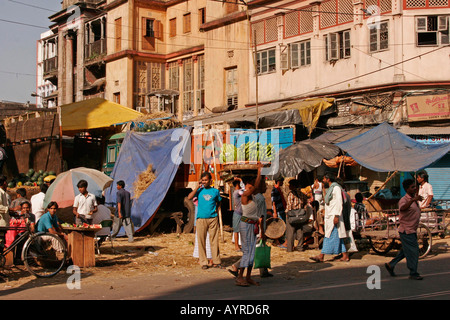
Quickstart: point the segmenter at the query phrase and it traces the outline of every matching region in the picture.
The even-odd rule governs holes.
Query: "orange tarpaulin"
[[[341,165],[342,161],[344,165],[347,166],[355,166],[359,164],[351,157],[347,156],[338,156],[334,158],[329,160],[323,159],[324,164],[331,168],[337,168]]]

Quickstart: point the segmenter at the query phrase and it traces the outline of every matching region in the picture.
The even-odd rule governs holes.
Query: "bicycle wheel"
[[[26,243],[23,250],[23,261],[28,271],[32,274],[38,277],[43,277],[47,278],[56,275],[63,267],[66,261],[67,252],[66,247],[62,239],[56,235],[47,233],[40,233],[32,236]]]

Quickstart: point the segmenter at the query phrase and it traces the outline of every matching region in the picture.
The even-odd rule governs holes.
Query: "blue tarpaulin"
[[[117,191],[116,186],[118,181],[123,180],[125,183],[125,189],[131,193],[132,201],[131,216],[136,232],[145,227],[157,210],[164,199],[174,178],[182,159],[178,155],[182,156],[190,138],[191,127],[143,133],[138,132],[128,131],[122,144],[118,157],[111,175],[113,182],[110,188],[106,189],[105,194],[105,202],[109,205],[115,205]],[[139,198],[134,198],[133,184],[137,179],[140,173],[147,170],[149,164],[152,164],[154,173],[156,178],[150,186],[141,194]],[[119,234],[123,234],[123,230]]]
[[[419,170],[428,166],[441,158],[450,151],[450,143],[435,145],[427,145],[417,141],[400,132],[385,122],[370,130],[348,140],[335,144],[340,148],[346,152],[356,161],[361,165],[371,170],[379,172],[390,172],[399,171],[410,172]]]

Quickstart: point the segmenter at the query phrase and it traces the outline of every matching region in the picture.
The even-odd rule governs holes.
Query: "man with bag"
[[[312,232],[311,218],[312,214],[312,208],[307,203],[306,196],[299,190],[300,184],[298,180],[294,179],[289,181],[289,186],[290,192],[287,199],[286,212],[286,228],[287,248],[287,252],[294,252],[294,242],[296,238],[298,240],[298,244],[295,250],[298,251],[303,251],[304,232]]]
[[[343,239],[347,238],[347,234],[343,218],[343,203],[342,190],[339,184],[337,183],[334,175],[328,173],[324,175],[323,180],[324,185],[327,189],[324,201],[325,203],[325,215],[324,219],[325,225],[325,234],[322,251],[318,256],[309,258],[316,262],[324,262],[324,254],[330,254],[337,255],[342,254],[340,261],[349,261],[349,256]]]

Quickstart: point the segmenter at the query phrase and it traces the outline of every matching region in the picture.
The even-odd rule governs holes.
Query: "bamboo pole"
[[[218,187],[218,179],[216,161],[216,157],[215,153],[214,140],[210,129],[209,131],[211,139],[213,155],[214,166],[215,182],[215,187],[219,188]],[[221,206],[219,206],[218,211],[219,221],[221,237],[221,241],[224,242],[223,223],[222,217]]]
[[[382,185],[375,193],[368,198],[366,199],[369,200],[375,196],[387,183],[388,182],[398,173],[397,169],[396,171],[392,173],[392,174]]]

